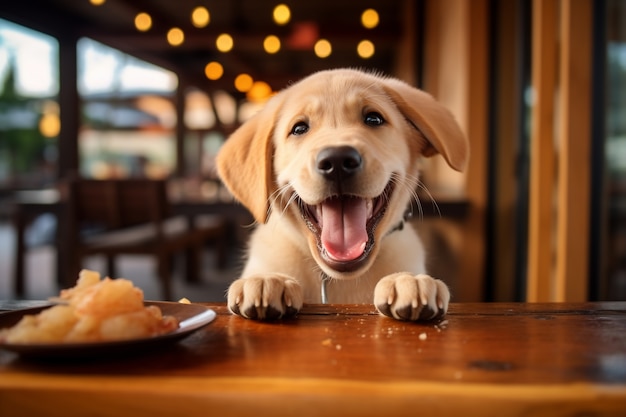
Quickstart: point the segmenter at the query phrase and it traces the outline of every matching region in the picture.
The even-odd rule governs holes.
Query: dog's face
[[[287,201],[291,199],[299,222],[305,229],[301,232],[307,237],[310,250],[317,262],[328,275],[336,277],[357,273],[371,262],[379,246],[375,244],[386,232],[400,221],[417,180],[417,159],[429,143],[418,135],[414,140],[406,140],[411,134],[411,127],[379,84],[373,84],[367,78],[343,77],[323,77],[318,75],[307,82],[294,86],[284,100],[280,116],[277,120],[273,137],[275,150],[273,165],[278,188]]]
[[[383,238],[402,221],[403,214],[418,185],[418,162],[421,157],[441,152],[453,168],[462,169],[467,159],[467,143],[451,115],[428,95],[399,81],[351,70],[335,70],[317,73],[277,94],[260,113],[246,123],[227,141],[218,158],[218,172],[232,193],[250,209],[258,222],[265,222],[270,211],[290,222],[307,241],[310,252],[322,270],[333,278],[347,278],[355,276],[370,267],[376,256]]]

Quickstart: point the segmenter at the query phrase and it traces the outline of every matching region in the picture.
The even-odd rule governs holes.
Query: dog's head
[[[330,70],[314,74],[275,95],[258,114],[245,123],[226,141],[217,158],[219,175],[233,195],[247,207],[259,223],[265,223],[271,213],[292,222],[307,239],[311,254],[327,275],[337,278],[354,276],[368,268],[374,260],[383,237],[399,224],[418,184],[418,162],[421,157],[441,154],[453,169],[463,170],[468,160],[468,143],[452,115],[429,95],[398,80],[354,70]]]

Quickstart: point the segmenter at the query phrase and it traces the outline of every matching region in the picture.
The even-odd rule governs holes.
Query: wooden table
[[[19,191],[15,193],[15,206],[13,210],[13,224],[16,232],[15,237],[14,290],[16,296],[21,297],[25,295],[25,257],[26,253],[25,232],[27,227],[34,218],[43,214],[53,214],[57,220],[57,233],[55,233],[54,242],[56,249],[56,277],[67,276],[65,268],[66,247],[63,243],[66,239],[58,231],[64,229],[64,215],[65,206],[61,201],[59,191],[55,189],[43,189],[41,190]]]
[[[296,319],[270,323],[250,321],[229,314],[223,304],[210,304],[218,313],[217,319],[207,327],[166,350],[92,362],[62,363],[31,362],[0,350],[0,415],[73,416],[101,415],[130,416],[228,416],[241,415],[354,416],[626,416],[626,303],[550,304],[495,304],[453,304],[447,317],[438,323],[416,324],[396,321],[377,315],[370,305],[306,306]]]

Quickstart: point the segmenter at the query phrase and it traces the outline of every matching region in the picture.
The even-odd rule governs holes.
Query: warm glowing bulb
[[[184,34],[182,30],[178,28],[173,28],[168,31],[167,36],[167,40],[169,44],[173,46],[177,46],[181,45],[184,41]]]
[[[216,41],[216,46],[219,51],[224,52],[228,52],[233,49],[234,43],[233,39],[230,35],[226,34],[223,34],[219,35]]]
[[[143,32],[147,31],[151,28],[152,24],[152,20],[150,15],[147,13],[140,13],[138,14],[137,14],[134,21],[136,29]]]
[[[274,8],[273,13],[273,18],[275,23],[279,25],[286,25],[290,20],[291,16],[291,12],[288,6],[284,4],[279,4]]]
[[[57,137],[59,134],[61,125],[59,116],[56,114],[44,114],[40,120],[39,125],[39,129],[41,133],[44,137],[51,138]]]
[[[99,6],[105,3],[106,0],[90,0],[90,3],[95,6]]]
[[[195,27],[200,28],[206,27],[210,22],[210,15],[208,10],[205,7],[199,6],[193,10],[191,17],[192,23]]]
[[[369,58],[373,56],[375,52],[375,49],[374,45],[371,41],[367,40],[363,40],[358,44],[357,48],[357,52],[360,57],[365,59]]]
[[[331,55],[332,51],[332,47],[329,41],[325,39],[320,39],[315,43],[314,47],[314,51],[316,55],[320,58],[325,58]]]
[[[272,90],[270,86],[266,83],[262,81],[257,81],[253,83],[251,88],[247,93],[248,100],[253,101],[262,101],[268,99],[272,94]]]
[[[213,80],[217,80],[221,78],[224,72],[223,66],[220,63],[216,62],[209,62],[205,67],[205,74],[208,79]]]
[[[379,16],[377,11],[373,9],[367,9],[362,13],[361,18],[361,22],[364,27],[368,29],[372,29],[376,27],[379,23]]]
[[[276,53],[280,50],[281,46],[281,43],[279,38],[273,35],[268,35],[265,39],[263,43],[264,49],[267,53],[272,54]]]
[[[253,83],[253,79],[249,74],[243,73],[236,77],[234,82],[235,88],[239,91],[243,93],[248,92],[252,87]]]

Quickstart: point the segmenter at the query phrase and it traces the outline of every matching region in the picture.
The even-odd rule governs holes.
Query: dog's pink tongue
[[[355,259],[363,254],[368,238],[366,227],[367,213],[366,200],[358,198],[333,198],[322,203],[321,211],[322,215],[321,223],[322,227],[321,240],[323,246],[330,258],[337,261],[350,261]]]

